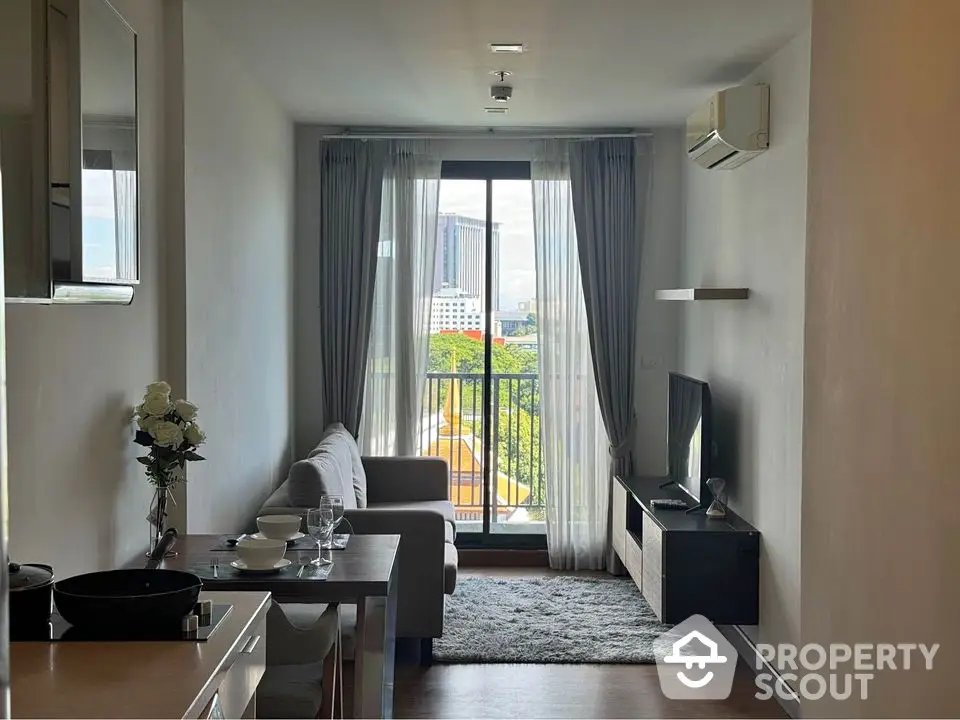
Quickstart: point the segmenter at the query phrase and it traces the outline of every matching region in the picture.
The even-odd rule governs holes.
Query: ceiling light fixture
[[[490,114],[505,114],[509,111],[507,106],[500,106],[498,107],[485,107],[483,112]]]
[[[491,53],[521,54],[525,51],[525,47],[523,43],[491,43],[489,46]]]
[[[507,85],[493,85],[490,89],[490,95],[493,100],[498,103],[507,103],[512,96],[513,88]]]
[[[493,70],[488,73],[498,78],[501,82],[505,80],[506,77],[510,77],[513,73],[507,70]]]

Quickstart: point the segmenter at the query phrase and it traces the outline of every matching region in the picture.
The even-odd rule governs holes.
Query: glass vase
[[[148,516],[150,538],[147,555],[151,555],[167,529],[167,509],[168,503],[171,499],[170,494],[170,486],[155,486]],[[171,551],[165,555],[168,557],[176,556],[175,552]]]

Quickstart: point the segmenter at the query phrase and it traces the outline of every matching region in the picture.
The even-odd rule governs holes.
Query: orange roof
[[[461,383],[459,378],[453,378],[443,410],[443,422],[436,437],[431,440],[427,449],[422,455],[445,458],[449,466],[451,478],[451,500],[455,506],[474,510],[483,504],[482,491],[482,443],[472,435],[471,429],[461,426],[462,411],[460,407]],[[497,500],[499,506],[519,506],[531,495],[529,487],[498,471],[496,481]]]

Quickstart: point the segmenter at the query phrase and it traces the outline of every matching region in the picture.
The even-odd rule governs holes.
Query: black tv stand
[[[759,532],[728,509],[726,518],[711,518],[700,512],[702,504],[682,512],[655,509],[651,500],[665,497],[691,501],[690,496],[679,487],[663,478],[626,477],[617,479],[613,496],[613,547],[654,612],[662,622],[676,624],[695,614],[701,614],[717,624],[757,625],[759,617]]]

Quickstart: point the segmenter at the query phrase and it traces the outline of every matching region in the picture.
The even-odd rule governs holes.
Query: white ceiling
[[[735,84],[806,25],[810,13],[808,0],[193,0],[217,31],[295,119],[333,125],[396,126],[630,127],[671,123],[681,120],[713,90]],[[506,116],[488,115],[490,70],[511,69],[514,97]],[[490,54],[490,42],[524,42],[529,50],[521,56]]]

